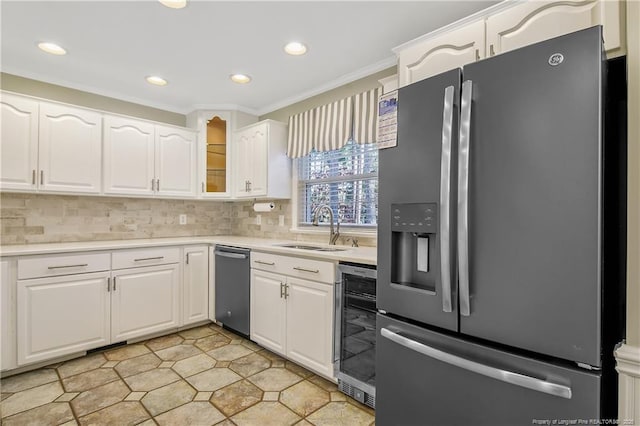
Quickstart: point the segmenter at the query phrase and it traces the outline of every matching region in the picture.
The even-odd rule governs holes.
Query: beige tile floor
[[[212,324],[133,344],[123,346],[3,379],[0,383],[2,425],[176,425],[257,425],[316,425],[321,426],[356,425],[370,425],[374,423],[374,411],[337,391],[336,385],[289,361],[264,349],[252,342]]]

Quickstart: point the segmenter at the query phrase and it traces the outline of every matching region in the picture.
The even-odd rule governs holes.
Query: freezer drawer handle
[[[469,236],[468,221],[469,197],[469,161],[470,139],[470,126],[472,99],[472,81],[467,80],[462,83],[461,112],[461,123],[459,133],[458,176],[458,251],[459,273],[459,296],[460,314],[464,316],[470,316],[469,277],[468,236]]]
[[[245,254],[228,252],[218,251],[214,251],[215,255],[229,258],[240,259],[246,259],[247,255]]]
[[[400,335],[383,327],[380,332],[382,336],[398,344],[429,357],[448,364],[495,379],[518,386],[567,399],[571,399],[572,395],[571,387],[569,387],[509,371],[500,369],[475,362],[444,352]]]
[[[443,308],[443,312],[452,312],[451,289],[450,240],[450,202],[451,164],[451,141],[453,121],[454,86],[448,86],[445,90],[444,99],[442,140],[441,163],[440,208],[439,216],[440,220],[440,246],[442,298]]]

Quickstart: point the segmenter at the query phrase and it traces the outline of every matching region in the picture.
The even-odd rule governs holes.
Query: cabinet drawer
[[[251,267],[257,269],[271,272],[320,282],[331,283],[335,282],[335,265],[331,262],[322,261],[291,256],[274,255],[274,254],[255,252],[251,251]]]
[[[107,271],[110,269],[110,257],[109,253],[98,253],[92,254],[57,255],[53,256],[40,256],[18,259],[18,279],[24,279],[55,276],[75,274],[92,272]]]
[[[158,248],[115,251],[112,255],[112,269],[120,269],[172,263],[178,263],[180,260],[180,248],[176,247],[164,247]]]

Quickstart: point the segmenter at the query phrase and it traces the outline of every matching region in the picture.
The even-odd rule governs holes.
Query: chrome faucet
[[[317,207],[314,212],[313,215],[312,225],[318,226],[319,222],[319,218],[321,210],[325,209],[329,211],[330,229],[329,245],[335,245],[338,238],[340,234],[339,231],[340,224],[338,219],[336,216],[336,221],[337,227],[334,233],[334,226],[333,222],[334,218],[334,213],[330,206],[326,204],[324,204]]]

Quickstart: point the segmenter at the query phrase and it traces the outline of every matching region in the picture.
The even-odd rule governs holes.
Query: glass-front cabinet
[[[232,175],[231,142],[233,131],[238,128],[256,122],[258,117],[243,112],[232,110],[197,110],[187,115],[187,126],[198,130],[198,183],[197,188],[199,198],[209,198],[230,199],[232,195],[231,186]]]
[[[227,193],[227,120],[216,115],[207,120],[206,128],[206,173],[203,187],[201,188],[204,193]]]

